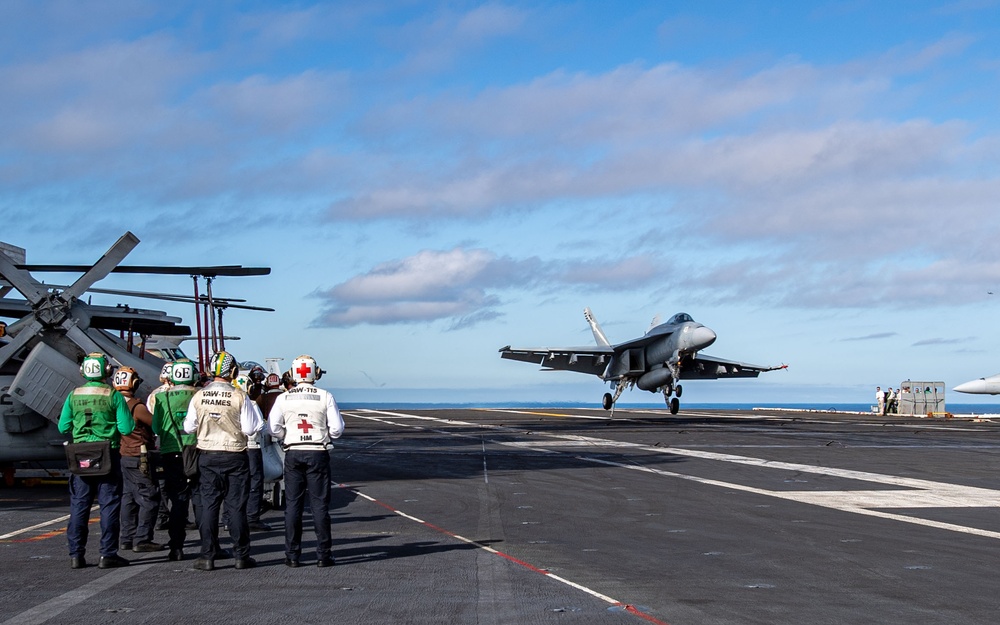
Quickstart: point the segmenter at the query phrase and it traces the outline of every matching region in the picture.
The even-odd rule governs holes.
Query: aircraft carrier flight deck
[[[775,410],[748,411],[617,409],[612,419],[603,409],[519,409],[345,410],[346,431],[331,452],[334,494],[331,506],[336,567],[314,567],[314,537],[307,513],[301,568],[284,567],[282,511],[270,510],[263,517],[275,530],[251,534],[255,570],[234,570],[231,560],[217,560],[215,572],[193,571],[198,532],[188,532],[187,561],[167,562],[167,553],[121,553],[133,563],[124,569],[97,569],[97,513],[92,514],[88,569],[70,570],[64,531],[69,499],[64,483],[0,488],[0,625],[55,623],[484,623],[848,624],[853,623],[978,624],[996,622],[1000,602],[995,571],[1000,552],[1000,425],[987,418],[924,418]]]

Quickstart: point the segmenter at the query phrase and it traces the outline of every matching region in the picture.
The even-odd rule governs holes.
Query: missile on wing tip
[[[1000,374],[984,378],[982,378],[963,383],[953,388],[953,391],[970,394],[989,394],[993,395],[1000,394]]]

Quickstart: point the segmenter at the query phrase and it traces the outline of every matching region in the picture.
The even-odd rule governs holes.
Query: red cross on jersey
[[[297,426],[301,431],[302,429],[303,434],[308,434],[309,431],[314,428],[307,420],[303,418]]]

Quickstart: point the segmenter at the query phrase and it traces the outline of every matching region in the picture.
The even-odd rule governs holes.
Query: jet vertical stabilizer
[[[589,307],[585,307],[584,314],[586,319],[592,330],[597,345],[604,347],[610,347],[611,345],[597,321],[594,317]]]

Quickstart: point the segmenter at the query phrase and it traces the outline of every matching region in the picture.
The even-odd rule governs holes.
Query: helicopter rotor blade
[[[28,271],[21,269],[5,254],[0,251],[0,276],[24,296],[26,300],[33,304],[38,302],[46,297],[47,292],[38,288],[39,284],[31,275]]]
[[[68,302],[72,299],[78,299],[95,283],[107,276],[139,243],[139,239],[132,233],[127,231],[98,261],[79,278],[63,293],[63,299]]]

